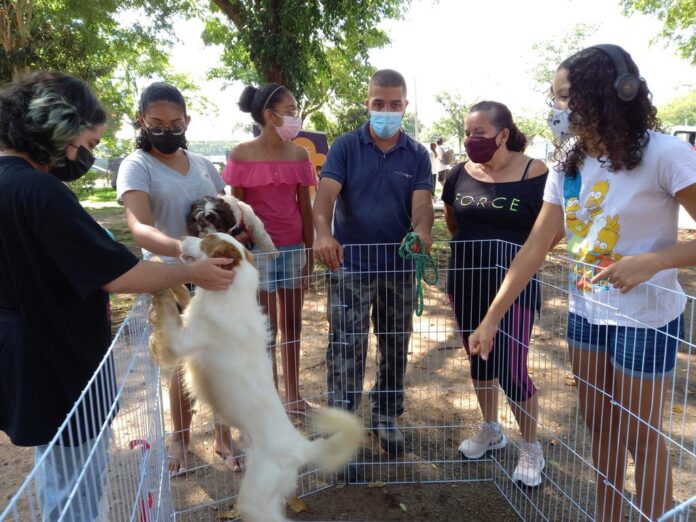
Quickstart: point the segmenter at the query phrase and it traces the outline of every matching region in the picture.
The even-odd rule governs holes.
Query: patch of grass
[[[434,224],[432,231],[433,245],[431,251],[431,255],[437,259],[445,258],[449,251],[449,246],[448,242],[451,237],[447,229],[444,217],[444,213],[436,211]]]
[[[140,248],[136,245],[134,241],[125,219],[123,207],[117,206],[93,207],[88,207],[87,210],[92,217],[101,225],[111,231],[117,241],[124,244],[132,252],[139,257],[141,256]]]
[[[117,197],[116,194],[116,190],[109,187],[107,188],[100,188],[96,189],[81,202],[97,202],[101,203],[108,202],[116,202]]]

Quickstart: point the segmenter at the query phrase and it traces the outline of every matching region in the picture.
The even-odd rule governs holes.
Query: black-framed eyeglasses
[[[171,135],[178,136],[182,135],[186,131],[185,127],[173,127],[151,126],[146,126],[147,131],[154,136],[162,136],[165,132],[169,132]]]

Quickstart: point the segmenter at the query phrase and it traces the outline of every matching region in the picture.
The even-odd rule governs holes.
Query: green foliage
[[[688,94],[674,99],[658,109],[658,116],[665,127],[677,125],[696,125],[696,92],[692,92]]]
[[[80,200],[86,199],[95,192],[96,181],[103,175],[95,170],[90,170],[89,172],[77,180],[67,184]]]
[[[663,22],[663,26],[660,36],[678,48],[682,57],[696,65],[696,2],[692,0],[620,0],[625,14],[629,15],[635,12],[640,12],[646,14],[656,15],[659,20]]]
[[[546,122],[546,115],[541,113],[530,117],[523,116],[514,118],[515,123],[519,130],[524,133],[530,142],[536,136],[541,136],[550,140],[552,136],[550,131]]]
[[[403,119],[402,126],[404,130],[408,135],[421,141],[425,138],[423,134],[425,128],[421,118],[417,122],[415,117],[415,113],[411,112],[406,112]],[[416,130],[416,124],[417,123],[417,133]]]
[[[84,198],[79,198],[83,201],[86,201],[98,203],[116,202],[117,196],[116,189],[110,188],[100,188],[94,189],[90,195]]]
[[[339,136],[343,134],[357,129],[367,121],[367,110],[364,103],[350,102],[334,102],[331,114],[332,118],[329,117],[324,110],[314,112],[310,115],[308,128],[326,133],[329,145]]]
[[[570,28],[549,39],[537,41],[532,47],[534,55],[538,57],[536,63],[530,71],[537,90],[544,95],[548,95],[551,83],[558,67],[561,62],[582,48],[582,42],[598,31],[599,26],[590,24],[576,24]]]
[[[452,138],[456,138],[460,154],[462,150],[462,144],[465,138],[465,121],[468,114],[468,110],[471,104],[463,102],[459,93],[451,94],[443,91],[435,96],[437,102],[440,103],[445,110],[447,115],[443,118],[434,122],[429,131],[429,138],[434,138],[436,139],[441,137],[447,141]]]
[[[175,16],[196,14],[196,0],[103,0],[95,1],[73,0],[24,0],[20,1],[0,0],[0,85],[32,70],[54,70],[72,74],[91,84],[107,109],[110,121],[102,150],[111,156],[118,155],[127,145],[113,138],[122,123],[133,120],[136,100],[139,94],[138,80],[156,77],[170,81],[186,89],[194,88],[183,75],[168,75],[168,51],[173,41],[173,21]]]
[[[275,82],[287,86],[297,98],[306,117],[317,111],[328,101],[347,100],[352,104],[364,100],[367,82],[374,69],[368,62],[369,50],[382,47],[389,41],[387,35],[376,26],[384,19],[397,17],[410,0],[312,0],[213,0],[213,12],[207,19],[203,37],[206,44],[223,46],[222,63],[209,74],[214,77],[251,83]],[[341,107],[331,107],[332,111],[341,111]]]

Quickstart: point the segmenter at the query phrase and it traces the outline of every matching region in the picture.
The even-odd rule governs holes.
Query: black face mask
[[[75,181],[87,173],[91,168],[95,162],[95,158],[91,152],[86,147],[69,144],[69,145],[77,149],[77,156],[75,160],[66,159],[65,165],[53,167],[49,172],[62,181],[66,182]]]
[[[159,135],[153,135],[148,129],[147,136],[151,145],[163,154],[172,154],[185,144],[186,140],[185,133],[178,135],[173,135],[170,130],[165,130],[163,134]]]

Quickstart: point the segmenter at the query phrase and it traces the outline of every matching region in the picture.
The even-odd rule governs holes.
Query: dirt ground
[[[407,411],[402,421],[407,442],[406,456],[396,462],[383,452],[372,437],[367,434],[358,460],[362,464],[358,484],[344,485],[340,477],[330,477],[304,470],[298,490],[307,509],[295,514],[290,508],[287,514],[294,520],[393,521],[481,521],[536,520],[539,516],[529,505],[541,506],[549,520],[585,520],[583,514],[564,501],[562,491],[568,491],[588,507],[594,501],[591,484],[595,476],[584,462],[582,420],[575,415],[576,388],[571,373],[567,369],[567,352],[563,338],[563,297],[553,284],[560,285],[564,277],[563,268],[548,264],[545,275],[552,284],[545,294],[545,312],[535,330],[533,343],[543,348],[530,354],[530,371],[541,392],[540,438],[547,460],[547,472],[551,480],[532,492],[512,487],[509,478],[516,461],[519,433],[509,408],[501,409],[501,422],[512,443],[492,459],[463,463],[455,450],[461,439],[469,435],[481,418],[468,375],[468,363],[459,341],[442,287],[427,289],[425,314],[415,321],[407,377]],[[191,473],[171,480],[177,520],[229,520],[234,516],[233,496],[241,474],[228,471],[212,449],[212,417],[204,406],[196,406],[191,447]],[[304,396],[318,403],[325,402],[326,280],[317,276],[304,307],[304,321],[301,382]],[[691,362],[687,354],[681,354],[672,399],[675,409],[673,437],[685,445],[696,436],[693,396],[696,386],[685,382]],[[0,432],[0,513],[33,465],[33,449],[12,447],[5,435]],[[694,494],[692,483],[694,461],[670,446],[675,464],[675,494],[682,499]],[[119,207],[105,205],[91,210],[97,219],[136,252]],[[132,298],[111,297],[115,330],[132,305]],[[696,295],[696,273],[691,269],[682,272],[681,280],[687,294]],[[374,339],[370,343],[365,389],[371,387],[374,371]],[[435,238],[446,239],[442,214],[437,215]],[[169,426],[168,400],[164,400],[165,426]],[[695,233],[683,231],[680,239],[694,239]],[[447,248],[440,244],[435,255],[444,256]],[[166,398],[166,379],[162,380]]]

